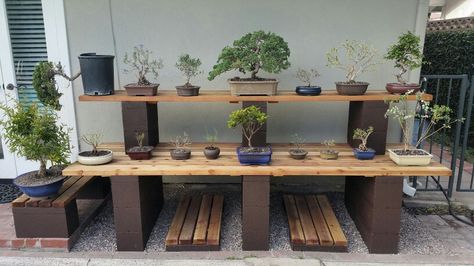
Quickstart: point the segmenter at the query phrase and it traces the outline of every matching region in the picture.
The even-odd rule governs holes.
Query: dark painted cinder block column
[[[355,101],[350,103],[349,110],[349,115],[347,136],[347,140],[350,145],[355,148],[360,144],[360,141],[352,139],[354,129],[359,128],[365,129],[370,126],[374,126],[374,133],[372,133],[368,140],[368,147],[375,149],[377,155],[381,155],[385,154],[386,148],[386,142],[388,121],[384,116],[389,105],[381,101]]]
[[[269,250],[269,216],[270,194],[270,176],[242,176],[242,230],[243,250]]]
[[[253,136],[252,141],[252,145],[255,146],[265,146],[267,145],[267,141],[266,134],[267,124],[265,123],[261,129]],[[248,107],[252,105],[259,107],[262,112],[267,113],[267,102],[253,102],[245,101],[243,102],[242,103],[242,108],[244,108]],[[247,144],[247,140],[243,135],[242,137],[242,146],[248,146]]]
[[[122,113],[125,150],[137,145],[135,134],[138,131],[145,132],[144,145],[155,146],[159,143],[158,122],[158,111],[156,103],[132,102],[122,102]]]
[[[145,249],[149,236],[162,208],[163,203],[162,176],[113,176],[111,179],[115,227],[117,239],[117,251],[142,251]]]
[[[390,177],[386,176],[376,177],[369,177],[354,176],[350,177],[346,177],[345,194],[345,203],[348,211],[355,223],[362,237],[368,248],[370,253],[393,254],[398,253],[398,246],[400,235],[400,226],[402,199],[403,177]]]

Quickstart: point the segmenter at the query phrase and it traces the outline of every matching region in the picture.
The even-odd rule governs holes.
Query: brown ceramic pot
[[[404,84],[400,83],[387,83],[386,86],[386,90],[391,93],[394,94],[402,94],[406,93],[412,89],[414,94],[420,90],[420,85],[415,83],[408,83]]]
[[[365,94],[369,85],[369,83],[365,82],[355,82],[351,83],[347,82],[336,82],[336,89],[339,95],[361,95]]]
[[[186,160],[190,158],[191,154],[191,150],[187,149],[174,149],[170,151],[170,156],[171,154],[172,159],[177,160]]]
[[[220,153],[220,149],[217,147],[205,147],[203,152],[206,158],[210,160],[214,160],[218,158]]]
[[[131,83],[133,84],[128,84],[124,86],[125,89],[127,93],[127,95],[132,96],[153,96],[157,94],[157,91],[159,84],[141,85],[136,84],[138,83]]]
[[[176,86],[178,96],[198,96],[200,87],[198,86],[188,86],[184,85],[182,86]]]
[[[125,153],[130,157],[131,160],[148,160],[152,157],[152,153],[153,147],[151,146],[146,146],[140,147],[136,146],[131,148]]]

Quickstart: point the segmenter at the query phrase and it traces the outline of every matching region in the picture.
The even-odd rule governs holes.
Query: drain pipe
[[[408,177],[405,177],[403,181],[403,193],[408,196],[413,197],[414,197],[415,193],[416,193],[416,189],[409,185],[408,181]]]

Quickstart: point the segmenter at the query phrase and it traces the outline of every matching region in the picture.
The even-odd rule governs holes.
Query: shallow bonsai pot
[[[270,146],[266,147],[255,147],[255,149],[262,149],[267,151],[259,152],[250,152],[243,150],[247,148],[249,147],[237,147],[236,149],[239,161],[242,165],[268,165],[271,161],[271,159],[272,151]]]
[[[276,95],[277,91],[278,80],[274,79],[250,80],[233,78],[235,79],[229,79],[228,82],[230,87],[231,95],[235,96],[246,95]]]
[[[128,84],[124,86],[125,89],[127,93],[127,95],[132,96],[153,96],[157,94],[157,90],[159,86],[159,84],[141,85],[136,84],[138,83],[131,83],[133,84]]]
[[[296,92],[298,95],[307,96],[316,96],[321,94],[321,87],[317,86],[297,86],[296,88]]]
[[[413,90],[412,94],[413,93],[415,93],[419,91],[420,89],[420,85],[415,83],[408,83],[404,84],[400,83],[387,83],[386,86],[386,90],[391,93],[394,94],[404,94],[411,90]]]
[[[177,160],[186,160],[190,158],[191,154],[191,150],[187,149],[174,149],[170,151],[170,156],[171,154],[172,159]]]
[[[338,158],[338,156],[339,152],[337,151],[330,152],[326,150],[322,150],[321,152],[320,150],[320,156],[322,159],[331,160],[337,160]]]
[[[205,147],[203,152],[206,158],[210,160],[214,160],[218,158],[220,153],[220,148],[216,147]]]
[[[198,96],[200,87],[198,86],[188,86],[184,85],[182,86],[176,86],[178,96]]]
[[[400,154],[400,151],[403,151],[403,149],[388,149],[390,159],[396,163],[397,165],[406,166],[424,166],[429,165],[433,156],[427,152],[421,149],[416,149],[408,150],[412,152],[411,153],[415,152],[420,154],[418,155],[406,155]]]
[[[137,146],[130,148],[126,153],[130,158],[132,160],[149,160],[152,156],[153,147],[151,146],[144,146],[141,148],[138,146]]]
[[[113,152],[110,150],[98,150],[99,154],[95,156],[91,156],[91,151],[85,151],[78,154],[78,158],[77,158],[79,163],[85,165],[99,165],[109,163],[113,158]]]
[[[369,83],[365,82],[355,82],[351,83],[345,82],[336,82],[336,89],[339,95],[362,95],[366,92],[369,85]]]
[[[303,150],[301,150],[291,149],[289,152],[291,158],[295,159],[296,160],[301,160],[305,159],[308,153],[307,151]]]
[[[356,158],[360,160],[372,160],[375,156],[375,150],[370,148],[369,147],[367,151],[363,151],[357,148],[356,147],[353,151]]]
[[[32,198],[45,198],[56,195],[61,187],[65,178],[65,177],[61,175],[46,182],[39,182],[35,184],[24,185],[19,183],[20,180],[28,177],[38,172],[36,171],[32,171],[23,174],[15,178],[13,182],[23,193]],[[38,180],[41,181],[41,179]]]

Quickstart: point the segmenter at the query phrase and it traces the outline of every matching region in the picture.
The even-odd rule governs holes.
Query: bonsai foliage
[[[232,70],[238,70],[244,74],[250,71],[252,79],[260,79],[257,75],[261,69],[269,73],[278,73],[290,67],[290,63],[288,59],[290,55],[290,51],[287,42],[281,37],[272,32],[256,31],[247,34],[240,39],[235,41],[232,47],[226,46],[222,51],[218,58],[217,63],[209,74],[208,80],[212,80],[217,76],[225,72]]]
[[[394,44],[388,49],[385,59],[391,60],[395,60],[395,67],[399,69],[399,73],[396,75],[398,82],[402,84],[406,84],[406,80],[402,77],[408,70],[412,70],[421,67],[422,63],[423,55],[421,49],[420,41],[420,37],[413,34],[412,32],[408,31],[408,32],[398,37],[398,42]]]
[[[328,152],[334,153],[336,151],[334,150],[335,144],[335,140],[333,139],[329,139],[331,140],[325,140],[321,143],[325,146],[325,151]]]
[[[263,112],[256,106],[252,105],[243,109],[235,110],[230,114],[229,119],[227,123],[229,128],[234,128],[241,125],[243,135],[247,139],[249,148],[253,148],[251,140],[254,135],[265,123],[268,117],[268,115]]]
[[[143,45],[134,47],[132,54],[125,53],[123,61],[124,64],[128,65],[131,69],[124,69],[124,73],[135,72],[138,79],[137,85],[149,85],[151,84],[146,77],[147,74],[152,74],[156,80],[159,75],[159,70],[164,66],[161,59],[151,59],[152,52],[148,50],[143,48]]]
[[[206,147],[213,148],[214,148],[216,143],[218,139],[218,133],[216,129],[213,129],[213,133],[209,133],[206,128],[206,133],[205,137],[207,141],[209,144],[210,145]]]
[[[296,78],[297,78],[302,82],[305,84],[307,84],[307,87],[311,87],[311,81],[314,80],[320,76],[319,72],[315,69],[306,70],[304,69],[299,68],[296,73]]]
[[[198,69],[202,64],[200,59],[198,58],[191,58],[189,54],[184,54],[179,57],[176,66],[182,73],[186,80],[185,86],[192,86],[190,82],[191,77],[192,78],[202,73],[204,73]]]
[[[191,138],[189,136],[185,131],[182,136],[180,135],[176,136],[176,137],[171,139],[171,143],[174,147],[175,145],[175,151],[179,152],[183,152],[186,151],[186,147],[192,144]]]
[[[85,143],[93,147],[92,148],[91,154],[94,156],[97,156],[99,152],[98,151],[98,146],[102,143],[102,139],[103,135],[101,134],[96,133],[92,133],[84,135],[81,138]]]
[[[305,143],[306,140],[300,136],[296,133],[295,133],[291,135],[291,146],[294,148],[290,149],[296,152],[302,152],[304,151],[303,147]]]
[[[366,129],[362,129],[358,128],[354,130],[353,137],[353,139],[357,139],[361,141],[361,143],[358,148],[359,150],[364,151],[368,151],[367,142],[369,136],[373,133],[374,129],[372,126],[370,126]]]
[[[377,51],[374,47],[366,43],[358,41],[352,40],[346,40],[342,45],[342,47],[330,49],[326,54],[328,62],[327,65],[328,66],[344,70],[346,73],[346,83],[355,83],[357,77],[363,73],[374,70],[378,62],[376,61]],[[344,50],[345,60],[342,61],[339,57],[340,49]]]

